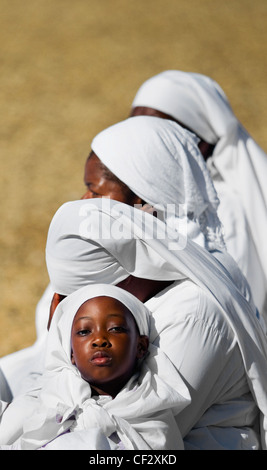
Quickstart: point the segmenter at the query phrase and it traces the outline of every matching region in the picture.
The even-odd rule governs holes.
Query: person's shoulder
[[[182,281],[178,281],[173,284],[171,289],[169,289],[169,298],[176,299],[176,302],[183,306],[183,315],[192,315],[194,319],[202,322],[207,328],[211,328],[224,335],[232,337],[232,330],[227,320],[226,315],[223,309],[219,304],[214,296],[192,281],[188,279]]]
[[[166,288],[157,294],[154,298],[159,299],[169,300],[173,298],[178,301],[187,300],[189,297],[192,301],[198,298],[200,291],[201,293],[201,288],[190,279],[186,278],[187,279],[178,280],[174,282]]]
[[[153,314],[164,311],[165,318],[179,312],[180,319],[189,314],[197,314],[199,307],[199,297],[201,293],[200,287],[188,279],[184,279],[175,282],[160,292],[148,301],[147,300],[146,305]]]

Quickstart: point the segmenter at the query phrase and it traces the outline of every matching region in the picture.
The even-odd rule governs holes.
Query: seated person
[[[24,397],[32,401],[32,415],[25,422],[22,434],[13,445],[0,447],[4,449],[21,450],[46,449],[92,449],[96,450],[171,449],[176,450],[183,449],[183,442],[172,412],[183,409],[190,402],[187,388],[177,374],[171,363],[161,351],[149,344],[150,312],[141,302],[129,293],[115,286],[97,284],[79,289],[61,302],[54,315],[49,333],[45,372],[43,378],[43,386],[37,396]],[[175,389],[164,381],[164,375],[174,377]],[[159,378],[156,369],[162,371]]]
[[[199,139],[198,146],[209,168],[220,202],[218,209],[218,214],[224,228],[224,237],[228,252],[232,255],[250,284],[254,300],[264,319],[267,319],[267,253],[265,239],[265,235],[267,231],[267,187],[266,183],[267,163],[267,155],[237,119],[223,90],[214,80],[205,75],[177,70],[166,70],[148,79],[141,85],[134,98],[131,111],[131,116],[137,116],[144,115],[172,120],[194,133]]]

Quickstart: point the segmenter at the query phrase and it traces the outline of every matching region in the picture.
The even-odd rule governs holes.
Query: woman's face
[[[85,167],[84,178],[84,182],[87,189],[86,193],[83,195],[82,199],[88,199],[95,198],[108,197],[111,199],[128,204],[129,205],[140,204],[141,200],[138,196],[134,195],[127,187],[118,181],[114,181],[107,178],[104,171],[99,158],[93,153],[87,160]]]
[[[133,316],[129,310],[119,301],[110,297],[96,297],[85,302],[78,310],[74,318],[71,335],[72,351],[72,362],[79,370],[82,376],[98,394],[107,394],[112,396],[116,395],[130,378],[135,368],[137,359],[142,357],[146,352],[148,345],[148,340],[146,336],[140,336]]]

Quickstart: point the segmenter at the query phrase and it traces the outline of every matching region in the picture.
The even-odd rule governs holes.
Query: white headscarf
[[[33,401],[33,415],[25,422],[24,432],[20,440],[22,450],[40,448],[69,429],[74,432],[87,431],[88,449],[94,449],[93,438],[90,439],[90,430],[99,429],[107,438],[116,431],[126,449],[183,449],[181,436],[173,418],[173,413],[183,409],[190,401],[189,392],[173,365],[161,350],[150,344],[148,357],[143,360],[139,375],[135,374],[115,398],[100,396],[98,401],[91,397],[91,387],[82,377],[76,366],[71,363],[71,330],[74,317],[78,309],[85,301],[100,296],[105,296],[117,299],[127,307],[134,317],[141,335],[149,335],[150,325],[150,313],[143,303],[132,295],[116,286],[99,284],[84,287],[70,295],[60,303],[55,312],[49,332],[43,385],[39,397]],[[68,437],[69,443],[76,442],[74,434]],[[168,378],[168,385],[164,380]]]
[[[152,118],[145,116],[138,116],[116,124],[99,133],[92,141],[91,148],[101,161],[122,181],[137,195],[157,209],[161,209],[165,212],[164,219],[168,225],[181,231],[183,220],[189,237],[209,250],[224,247],[221,225],[217,215],[217,209],[219,201],[206,165],[197,145],[198,139],[192,134],[174,122],[158,118]]]
[[[206,141],[216,145],[212,156],[207,162],[213,173],[218,172],[234,193],[239,195],[244,208],[254,242],[267,280],[267,246],[266,242],[267,224],[267,186],[266,182],[267,168],[267,155],[246,131],[233,112],[225,94],[219,85],[209,77],[199,74],[173,70],[167,70],[145,81],[139,89],[132,103],[132,107],[151,107],[171,116],[180,122]]]
[[[170,229],[166,230],[166,224],[149,214],[118,202],[106,199],[95,199],[86,201],[76,201],[64,204],[58,211],[51,223],[48,235],[46,252],[48,272],[53,286],[58,293],[63,293],[59,288],[67,284],[69,293],[86,282],[79,274],[86,265],[90,266],[90,253],[92,249],[103,253],[98,267],[97,258],[91,266],[92,272],[102,271],[105,283],[105,258],[107,267],[113,266],[113,284],[119,283],[118,266],[120,265],[124,272],[142,278],[162,280],[174,280],[188,277],[200,287],[218,304],[226,320],[231,326],[236,336],[243,359],[249,385],[257,404],[263,415],[264,431],[261,444],[266,448],[267,442],[267,351],[266,338],[253,311],[230,279],[223,267],[211,254],[188,239],[186,245],[182,235]],[[94,283],[94,274],[88,276],[88,283]],[[64,270],[65,265],[68,271],[67,276]],[[168,248],[171,239],[172,249]]]

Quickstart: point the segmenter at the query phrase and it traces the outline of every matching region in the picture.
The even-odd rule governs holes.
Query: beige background
[[[44,256],[46,236],[50,220],[57,208],[65,201],[80,198],[83,192],[83,169],[93,136],[104,128],[127,117],[135,92],[144,80],[165,69],[179,69],[207,74],[218,81],[228,96],[235,112],[245,126],[267,152],[267,94],[266,87],[267,65],[267,0],[13,0],[0,0],[0,107],[1,113],[0,202],[0,356],[27,346],[35,340],[35,307],[48,282]]]

